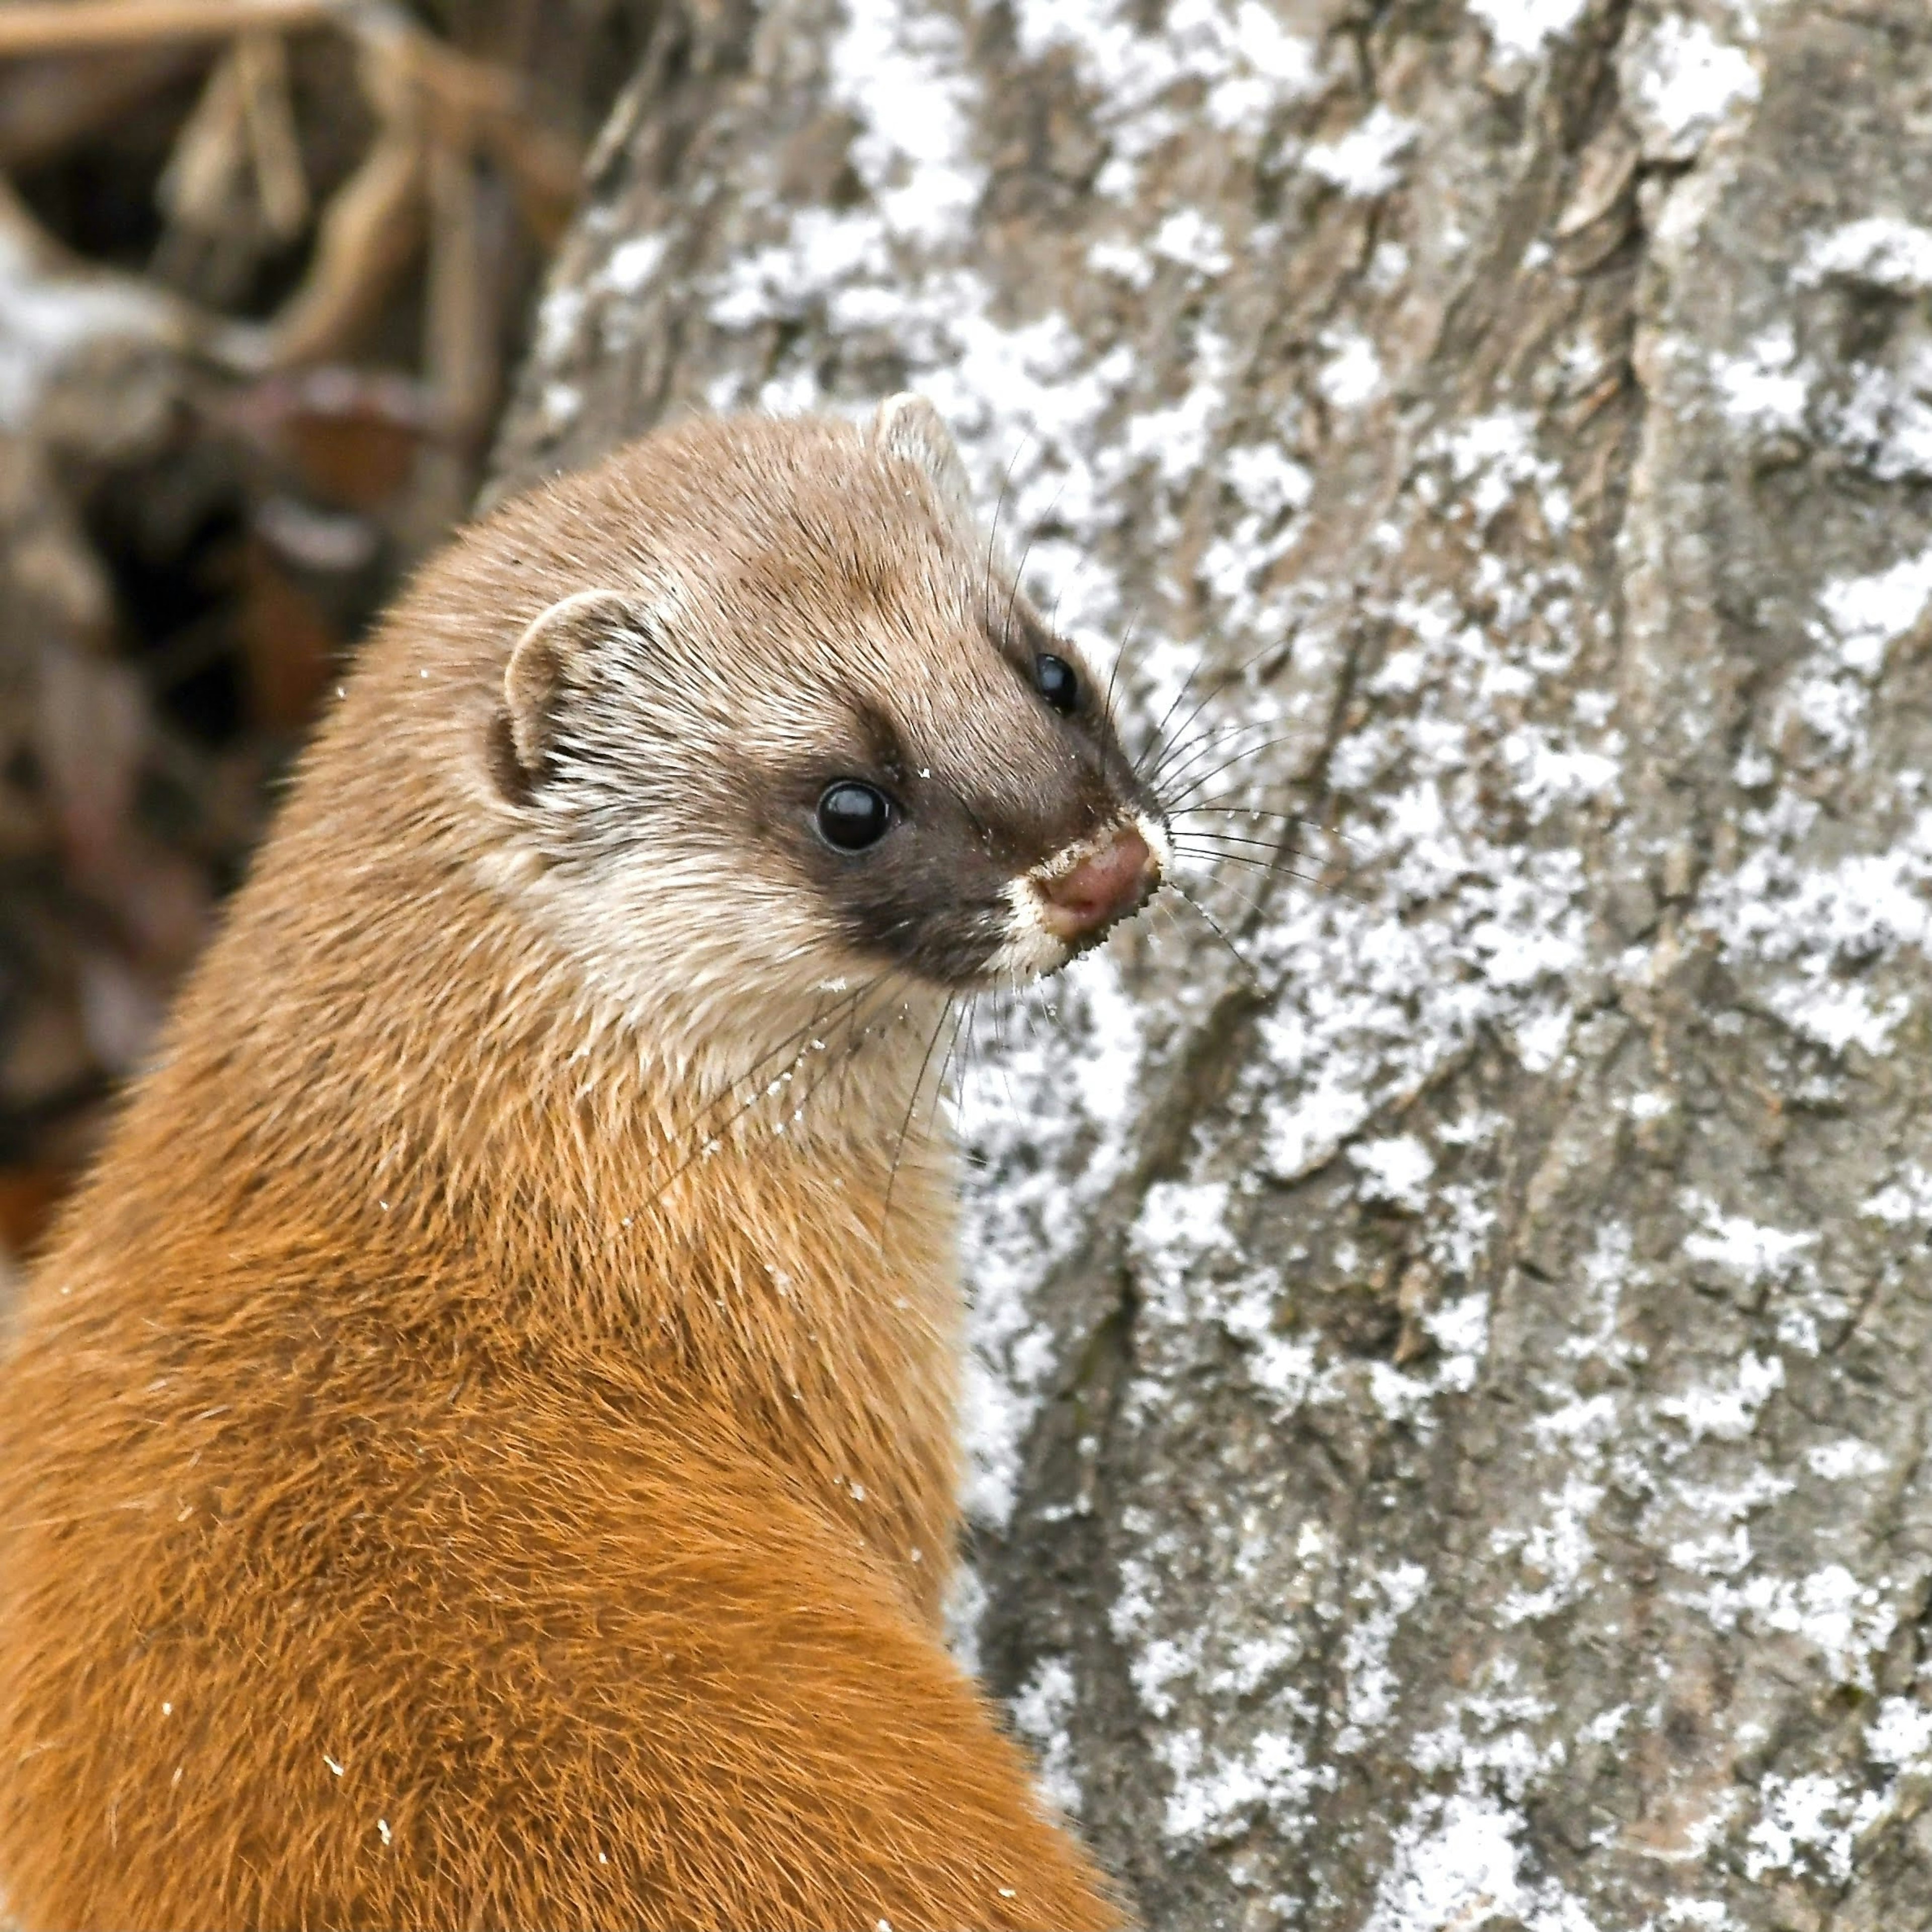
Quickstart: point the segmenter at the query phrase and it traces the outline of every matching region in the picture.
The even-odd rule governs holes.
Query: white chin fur
[[[1078,864],[1107,833],[1066,848],[1036,871],[1010,880],[1005,894],[1011,909],[1009,934],[988,964],[989,980],[1025,982],[1059,969],[1080,950],[1057,936],[1045,922],[1037,879],[1059,876]],[[1154,856],[1162,880],[1172,866],[1172,844],[1165,825],[1148,814],[1135,813],[1132,821]]]

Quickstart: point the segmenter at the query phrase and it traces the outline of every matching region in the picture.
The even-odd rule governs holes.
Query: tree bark
[[[1264,856],[1276,820],[1184,817],[1193,897],[1002,1017],[980,1016],[961,1078],[978,1355],[970,1416],[977,1656],[1084,1832],[1160,1928],[1894,1931],[1932,1923],[1932,1076],[1927,984],[1932,796],[1932,27],[1922,0],[674,0],[599,149],[503,439],[500,476],[522,481],[694,409],[860,406],[903,386],[933,396],[1063,627],[1129,645],[1120,677],[1144,717],[1180,700],[1176,782],[1306,818],[1273,870],[1207,864],[1206,848]]]

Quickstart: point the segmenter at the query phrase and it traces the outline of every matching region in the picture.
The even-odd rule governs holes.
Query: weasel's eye
[[[1044,652],[1036,659],[1036,680],[1038,688],[1049,705],[1063,715],[1070,714],[1075,708],[1078,692],[1078,679],[1074,670],[1064,658]]]
[[[892,806],[885,794],[868,783],[848,779],[834,782],[820,795],[815,817],[820,835],[830,844],[842,851],[857,851],[869,848],[881,839],[892,823]]]

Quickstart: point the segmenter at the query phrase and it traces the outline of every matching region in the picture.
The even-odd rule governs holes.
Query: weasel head
[[[499,808],[506,856],[497,881],[528,902],[596,984],[658,1035],[764,1047],[864,998],[929,1013],[948,997],[1054,970],[1140,908],[1160,884],[1170,852],[1158,806],[1118,741],[1101,682],[1021,593],[976,520],[959,454],[929,404],[902,395],[863,426],[819,418],[698,423],[649,440],[547,500],[580,582],[507,638],[500,699],[478,748],[478,766]]]

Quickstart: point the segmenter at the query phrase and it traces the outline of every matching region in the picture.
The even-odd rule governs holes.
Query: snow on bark
[[[775,0],[671,10],[594,164],[593,192],[547,295],[502,460],[524,477],[694,408],[859,408],[908,385],[938,403],[1046,605],[1120,677],[1139,716],[1202,704],[1178,784],[1306,816],[1293,861],[1271,875],[1196,858],[1186,884],[1243,957],[1182,903],[976,1032],[960,1085],[976,1348],[969,1409],[978,1655],[1059,1797],[1162,1927],[1846,1932],[1919,1922],[1931,1883],[1932,1691],[1921,1671],[1932,1539],[1922,1470],[1932,1353],[1932,1085],[1926,975],[1932,866],[1932,151],[1900,134],[1932,93],[1932,36],[1918,0],[1804,8],[1736,0],[1422,0],[1394,9],[1334,0]]]

